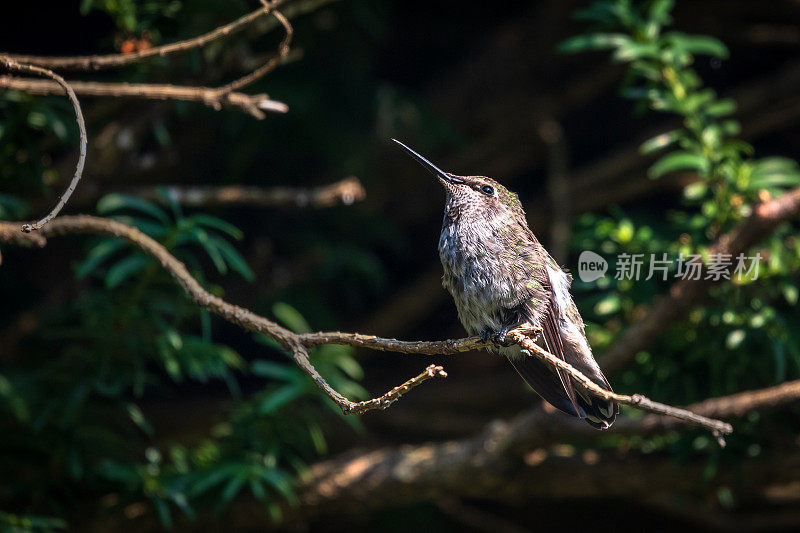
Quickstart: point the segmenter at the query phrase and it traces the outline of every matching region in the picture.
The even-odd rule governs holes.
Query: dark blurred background
[[[91,144],[85,176],[66,213],[92,213],[101,195],[157,184],[314,187],[355,174],[368,193],[364,202],[321,209],[238,207],[186,209],[216,215],[243,230],[244,238],[235,245],[255,274],[255,282],[216,273],[207,256],[198,260],[210,283],[221,288],[227,300],[272,317],[276,301],[298,310],[313,329],[355,331],[405,339],[440,339],[464,336],[451,300],[440,284],[441,269],[436,250],[444,197],[439,184],[388,141],[397,136],[452,173],[490,175],[520,194],[532,229],[565,267],[575,269],[582,235],[605,217],[653,228],[669,241],[668,212],[681,207],[685,174],[649,181],[645,172],[655,158],[637,152],[642,140],[681,125],[678,118],[637,109],[618,92],[627,68],[601,53],[566,55],[555,50],[559,42],[587,28],[571,16],[585,1],[490,2],[341,0],[294,18],[294,49],[303,53],[246,92],[265,91],[291,109],[259,121],[229,108],[216,112],[198,104],[82,97]],[[656,498],[622,498],[542,499],[506,505],[489,498],[465,502],[481,519],[497,516],[497,531],[590,528],[601,531],[698,529],[793,529],[799,525],[797,482],[772,499],[735,483],[716,486],[713,472],[768,453],[798,455],[797,410],[788,409],[748,422],[726,451],[714,450],[700,431],[686,431],[649,447],[636,440],[578,444],[578,449],[648,450],[681,468],[685,462],[702,465],[693,491]],[[741,134],[759,156],[796,157],[800,143],[800,1],[677,1],[673,27],[688,33],[716,36],[730,48],[729,60],[699,56],[693,66],[708,87],[737,100]],[[365,374],[361,383],[374,397],[434,362],[444,364],[450,377],[418,388],[388,410],[365,414],[357,431],[333,415],[322,422],[329,457],[349,450],[469,437],[494,420],[510,417],[538,401],[505,361],[483,351],[429,358],[359,350],[355,355]],[[6,5],[0,18],[0,51],[45,55],[93,54],[116,51],[124,40],[148,30],[157,45],[195,35],[256,8],[254,1],[141,2],[132,24],[109,2],[61,2]],[[37,360],[33,354],[61,349],[68,340],[48,341],[41,328],[69,311],[69,302],[103,282],[70,273],[90,248],[86,238],[55,239],[43,250],[3,247],[0,271],[0,360],[8,373]],[[28,218],[45,212],[71,175],[76,150],[69,104],[60,97],[27,97],[0,104],[2,194],[25,199]],[[224,381],[189,379],[148,389],[135,399],[154,429],[149,442],[195,444],[228,416],[232,397]],[[746,342],[738,348],[764,369],[765,378],[748,367],[713,387],[704,379],[683,383],[683,376],[710,373],[705,361],[676,362],[663,377],[645,356],[610,379],[620,393],[643,392],[679,404],[798,377],[800,370],[790,355],[783,374],[774,372],[774,358]],[[70,74],[67,79],[127,80],[197,85],[217,85],[274,48],[282,35],[248,30],[203,53],[150,62],[112,72]],[[64,516],[74,529],[160,528],[151,510],[127,521],[124,506],[95,506],[100,489],[71,475],[55,496],[43,487],[39,496],[1,488],[23,473],[8,464],[0,488],[0,511]],[[424,503],[307,524],[313,530],[493,529],[443,505]],[[587,321],[615,335],[657,291],[630,295],[631,307],[609,315],[595,307],[602,295],[586,289],[578,301]],[[245,362],[263,358],[266,348],[233,325],[213,319],[213,340],[234,349]],[[67,132],[60,141],[56,126],[39,126],[27,114],[46,107]],[[244,397],[261,389],[264,379],[249,373],[237,377]],[[701,324],[692,326],[721,346],[731,331]],[[666,341],[655,343],[649,357],[673,357],[680,349]],[[182,529],[201,525],[176,519]]]

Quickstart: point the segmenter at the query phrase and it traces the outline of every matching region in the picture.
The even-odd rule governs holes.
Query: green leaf
[[[730,115],[736,111],[737,107],[735,100],[731,99],[721,99],[709,104],[705,109],[705,113],[713,117],[718,117]]]
[[[622,34],[600,33],[594,33],[575,36],[562,41],[558,46],[558,51],[566,53],[575,53],[590,50],[601,50],[615,48],[625,45],[631,45],[636,43],[627,35]]]
[[[336,358],[335,363],[347,376],[353,379],[359,380],[364,377],[364,372],[360,364],[352,357],[348,351]],[[347,348],[345,347],[337,347],[340,348]]]
[[[657,22],[662,25],[668,25],[671,21],[670,13],[674,5],[674,0],[654,0],[650,6],[647,16],[648,19]]]
[[[251,363],[251,372],[256,376],[286,381],[295,381],[300,375],[296,368],[297,367],[264,360],[257,360]]]
[[[194,483],[190,491],[190,495],[195,497],[203,494],[213,487],[218,485],[239,470],[239,465],[229,463],[201,475],[198,481]]]
[[[797,162],[791,159],[783,157],[766,157],[756,161],[753,166],[753,175],[773,174],[775,173],[782,174],[789,173],[798,171],[798,166]]]
[[[224,220],[209,215],[201,214],[196,214],[188,218],[188,220],[202,226],[219,230],[237,240],[241,240],[243,237],[243,232],[238,228],[232,224]]]
[[[632,42],[619,45],[612,57],[615,61],[623,62],[636,60],[639,59],[653,59],[658,57],[659,53],[659,49],[655,43],[640,43]]]
[[[681,106],[684,114],[692,114],[697,112],[697,111],[715,100],[716,96],[715,91],[707,89],[686,96],[682,101],[678,100]]]
[[[754,153],[753,147],[749,143],[736,139],[725,141],[722,145],[722,149],[726,151],[733,151],[737,153],[741,153],[750,156]]]
[[[641,154],[649,154],[662,149],[680,140],[686,133],[682,130],[674,130],[672,131],[660,134],[645,141],[640,145],[639,150]]]
[[[683,170],[694,170],[703,174],[707,173],[710,167],[709,161],[705,158],[699,155],[683,151],[675,151],[664,156],[653,164],[648,171],[648,176],[652,179],[657,179],[668,173]]]
[[[112,193],[101,198],[98,202],[97,207],[97,211],[102,214],[123,209],[129,209],[150,215],[165,225],[169,225],[170,221],[165,212],[155,205],[140,198],[134,196],[118,193]]]
[[[181,205],[177,200],[174,195],[170,194],[170,188],[165,186],[158,186],[157,189],[158,194],[169,206],[173,213],[173,215],[176,220],[180,220],[183,218]]]
[[[741,132],[741,126],[739,122],[735,120],[725,120],[720,123],[720,127],[723,134],[732,136],[737,135]]]
[[[794,306],[798,301],[798,289],[795,285],[788,283],[781,283],[781,290],[786,300],[790,305]]]
[[[753,166],[748,185],[749,189],[790,187],[800,184],[800,169],[795,161],[784,157],[768,157],[756,161]]]
[[[250,483],[250,488],[253,495],[256,499],[262,502],[266,502],[267,498],[265,490],[263,486],[259,481],[255,479],[251,479],[249,485]]]
[[[118,238],[109,238],[102,241],[93,247],[88,254],[86,259],[76,268],[76,277],[83,278],[94,270],[107,259],[115,253],[128,245],[128,243],[122,239]]]
[[[159,498],[155,498],[153,501],[155,507],[161,524],[165,529],[171,529],[172,525],[171,513],[167,504],[163,499]]]
[[[247,472],[239,472],[229,481],[221,494],[221,498],[217,507],[218,511],[224,509],[235,497],[239,492],[242,486],[247,480]]]
[[[297,501],[293,491],[292,478],[279,470],[262,470],[260,476],[277,490],[291,503],[293,503]]]
[[[577,10],[574,15],[575,20],[582,20],[600,22],[606,24],[613,24],[618,22],[618,16],[613,4],[609,2],[595,2],[588,8]]]
[[[132,485],[137,484],[141,479],[134,467],[107,459],[100,462],[97,468],[97,471],[101,477],[107,480]]]
[[[755,177],[751,177],[748,189],[779,188],[792,187],[800,185],[800,173],[794,173],[790,174],[772,174]]]
[[[207,232],[201,228],[195,227],[190,230],[191,235],[197,240],[212,260],[219,273],[223,275],[227,273],[227,265],[224,260],[221,253]]]
[[[293,383],[281,387],[275,392],[267,396],[267,398],[260,402],[258,406],[258,410],[259,414],[264,415],[272,413],[284,405],[292,401],[303,394],[307,391],[307,387],[305,383]]]
[[[296,333],[307,333],[311,331],[311,327],[302,315],[293,307],[283,302],[278,302],[273,305],[273,314],[290,329]]]
[[[688,199],[693,200],[697,200],[701,198],[705,195],[708,190],[708,187],[706,183],[701,181],[696,182],[688,185],[684,188],[684,196]]]
[[[663,37],[662,40],[667,47],[671,46],[685,52],[693,54],[708,55],[724,59],[728,58],[729,52],[725,44],[713,37],[700,35],[688,35],[681,32],[671,32]]]
[[[112,266],[108,271],[105,278],[105,284],[106,288],[111,289],[115,288],[127,279],[142,270],[149,262],[150,258],[144,255],[138,254],[121,260]]]
[[[186,515],[190,520],[196,520],[196,514],[194,510],[191,505],[190,505],[186,496],[183,492],[170,493],[170,495],[172,500]]]
[[[250,268],[246,261],[232,245],[222,239],[212,236],[211,240],[215,245],[217,249],[229,266],[246,280],[251,282],[255,280],[255,274]]]
[[[45,533],[49,531],[58,529],[62,530],[66,530],[68,526],[67,522],[59,518],[45,516],[31,515],[14,515],[0,511],[0,531],[11,533],[25,533],[40,532]]]
[[[272,338],[260,333],[254,334],[254,339],[258,342],[265,345],[274,350],[279,351],[283,351],[283,347],[279,342]]]
[[[126,405],[126,409],[130,418],[133,423],[149,436],[153,436],[153,428],[147,420],[144,414],[138,406],[131,402]]]
[[[161,238],[167,235],[168,230],[166,226],[160,223],[136,217],[125,215],[116,215],[111,218],[127,225],[133,226],[153,238]]]
[[[322,429],[317,422],[310,420],[307,426],[311,440],[315,450],[319,455],[323,455],[327,453],[327,443]]]

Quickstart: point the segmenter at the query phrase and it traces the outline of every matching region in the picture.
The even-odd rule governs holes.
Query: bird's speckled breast
[[[460,321],[470,335],[480,334],[484,328],[488,327],[496,331],[501,328],[501,319],[504,301],[510,304],[515,300],[512,280],[507,276],[502,275],[504,268],[501,258],[503,247],[497,235],[499,229],[491,219],[472,217],[468,219],[461,217],[456,220],[445,217],[439,241],[439,252],[444,271],[443,285],[452,295],[457,308]]]

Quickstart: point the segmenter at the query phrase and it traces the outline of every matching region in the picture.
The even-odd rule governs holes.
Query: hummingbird
[[[573,366],[600,387],[612,391],[611,386],[595,360],[585,335],[584,324],[570,293],[571,275],[564,271],[539,242],[528,227],[524,211],[518,196],[493,179],[482,176],[460,176],[443,171],[427,159],[398,140],[391,139],[438,179],[447,193],[438,250],[443,268],[443,285],[453,297],[460,321],[470,335],[479,335],[484,342],[490,342],[489,350],[506,356],[518,373],[539,396],[564,413],[583,419],[597,429],[608,429],[619,413],[616,403],[598,397],[572,380],[566,371],[546,364],[536,357],[526,356],[519,346],[506,342],[506,335],[512,329],[527,322],[538,332],[537,342],[546,350]]]

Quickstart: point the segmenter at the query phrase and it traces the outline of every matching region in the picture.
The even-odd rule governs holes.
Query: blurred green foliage
[[[276,345],[261,336],[254,336],[261,357],[247,360],[234,347],[215,341],[210,314],[192,304],[155,260],[119,238],[91,239],[84,259],[73,268],[84,289],[74,300],[45,315],[36,333],[26,346],[26,360],[0,364],[0,471],[14,483],[2,483],[2,499],[15,513],[0,513],[0,530],[39,531],[66,529],[66,521],[41,515],[74,516],[74,508],[86,494],[115,496],[103,506],[112,511],[149,502],[163,527],[172,526],[178,512],[183,520],[193,520],[201,509],[223,513],[231,501],[253,499],[262,503],[269,515],[279,518],[282,506],[294,503],[293,484],[307,461],[327,451],[324,427],[340,420],[359,430],[358,420],[344,415]],[[0,185],[0,218],[19,219],[29,215],[24,197],[41,195],[58,176],[51,158],[56,141],[72,145],[77,142],[71,109],[63,97],[42,98],[9,91],[0,97]],[[156,204],[128,195],[111,193],[97,202],[97,213],[139,228],[173,253],[208,290],[221,296],[223,291],[213,280],[232,274],[252,283],[255,275],[233,243],[243,235],[235,225],[205,213],[184,214],[164,191]],[[103,46],[118,47],[122,39],[145,37],[156,44],[196,35],[254,9],[250,2],[136,2],[87,0],[80,5],[83,14],[97,9],[110,17],[118,31]],[[224,404],[224,416],[208,421],[209,434],[168,440],[156,433],[147,413],[158,413],[157,403],[169,400],[194,383],[204,384]],[[128,82],[168,71],[173,79],[217,76],[207,65],[251,54],[239,44],[216,44],[180,59],[133,66],[121,76]],[[334,388],[352,399],[365,398],[365,391],[357,382],[363,375],[350,347],[326,346],[311,350],[310,359]],[[273,317],[290,329],[307,332],[311,327],[293,306],[279,301],[273,305]],[[359,255],[332,249],[328,276],[362,266]],[[165,148],[172,143],[163,120],[153,126],[152,141]],[[241,169],[228,178],[233,182],[241,179]],[[178,114],[187,114],[187,106],[174,106]],[[243,143],[229,143],[247,151]]]
[[[171,525],[173,507],[194,518],[196,505],[210,503],[219,513],[244,489],[263,502],[274,517],[280,514],[280,501],[293,501],[293,481],[307,459],[325,451],[321,406],[337,413],[338,409],[290,359],[245,361],[233,348],[213,342],[208,312],[193,305],[154,260],[118,238],[102,238],[91,244],[85,260],[76,266],[76,275],[98,280],[45,324],[31,359],[0,372],[0,433],[7,437],[0,441],[0,455],[29,477],[6,488],[6,497],[69,503],[57,495],[77,484],[120,491],[119,506],[146,498],[152,502],[163,525]],[[221,219],[200,213],[184,217],[179,206],[165,198],[165,207],[128,195],[111,194],[98,201],[97,212],[136,227],[159,241],[188,267],[194,276],[218,295],[221,291],[206,279],[202,263],[204,254],[221,276],[231,270],[250,280],[254,275],[228,239],[242,237],[239,230]],[[145,398],[161,397],[171,383],[224,381],[230,394],[229,418],[215,425],[211,436],[190,447],[177,443],[160,443],[139,402]],[[356,381],[362,373],[349,347],[325,346],[311,352],[311,360],[336,389],[355,399],[366,395]],[[275,304],[274,316],[292,330],[307,331],[311,328],[289,304]],[[250,374],[264,378],[264,388],[244,398],[237,383],[240,376]],[[277,346],[260,338],[269,352],[280,353]],[[48,483],[41,483],[40,476],[48,476]]]
[[[0,470],[15,482],[0,487],[7,513],[0,513],[0,527],[18,531],[62,529],[75,503],[113,493],[112,510],[148,501],[165,527],[210,508],[220,514],[235,500],[258,499],[273,516],[293,500],[292,488],[306,461],[327,451],[326,428],[341,421],[339,410],[271,340],[255,335],[258,358],[217,339],[208,313],[191,304],[154,260],[117,238],[96,238],[75,270],[82,292],[47,315],[26,346],[27,359],[0,364]],[[692,178],[683,191],[683,205],[664,218],[651,209],[612,209],[610,214],[586,214],[576,222],[573,250],[594,250],[609,258],[622,253],[708,254],[709,242],[741,221],[764,193],[776,196],[800,183],[796,162],[782,158],[754,159],[752,147],[738,139],[735,105],[704,86],[693,66],[695,55],[727,58],[726,46],[713,38],[668,31],[672,1],[599,1],[577,15],[595,28],[562,44],[564,51],[611,50],[612,60],[628,66],[622,93],[642,112],[668,113],[682,119],[682,126],[643,143],[642,154],[666,152],[649,170],[653,180],[678,171]],[[451,127],[397,87],[377,85],[370,73],[370,50],[358,39],[378,39],[386,30],[386,6],[362,1],[349,1],[335,42],[321,31],[296,31],[296,37],[322,51],[269,77],[269,92],[290,102],[294,119],[269,128],[245,115],[220,115],[192,104],[174,104],[154,122],[149,141],[165,149],[172,148],[169,130],[189,118],[216,124],[214,149],[182,162],[189,179],[199,165],[222,184],[245,182],[254,168],[271,168],[268,178],[287,185],[296,176],[360,174],[367,169],[375,148],[365,141],[365,124],[384,138],[397,129],[424,125],[423,139],[457,138]],[[715,286],[713,302],[672,327],[652,351],[642,352],[617,383],[622,392],[639,391],[676,405],[800,377],[797,274],[800,258],[795,226],[786,224],[757,247],[766,259],[757,278]],[[310,331],[309,323],[338,325],[337,316],[361,310],[390,284],[384,263],[411,254],[410,238],[384,217],[373,217],[368,225],[348,211],[331,218],[316,213],[306,221],[277,216],[269,230],[273,245],[313,264],[315,277],[281,288],[263,299],[275,318],[294,331]],[[8,92],[0,96],[0,219],[30,217],[27,198],[55,192],[58,175],[51,155],[78,141],[67,99]],[[164,192],[157,203],[115,193],[97,203],[97,212],[135,226],[163,244],[211,291],[221,296],[220,279],[253,281],[254,273],[236,246],[241,226],[203,212],[186,214]],[[98,51],[114,51],[125,38],[144,38],[156,45],[197,35],[253,9],[253,2],[83,0],[80,11],[108,15],[115,31],[98,44]],[[227,40],[177,58],[160,58],[107,75],[125,80],[209,84],[258,63],[281,37],[275,32],[254,38]],[[668,283],[657,279],[633,282],[608,276],[596,284],[574,283],[593,347],[600,353]],[[647,452],[667,449],[680,460],[700,451],[709,458],[708,478],[720,463],[764,452],[746,437],[761,422],[756,415],[738,427],[727,451],[719,451],[705,434],[691,431],[646,439],[603,437],[609,446],[635,446]],[[204,393],[221,398],[226,411],[207,434],[165,441],[147,415],[201,382]],[[353,399],[364,397],[361,369],[349,347],[324,346],[311,353],[314,364],[336,390]],[[296,24],[324,28],[331,20],[322,17]],[[207,148],[200,136],[186,153],[196,154]],[[351,237],[337,240],[333,228],[346,228]],[[721,492],[720,502],[730,501],[735,492]],[[343,419],[357,428],[357,418]]]
[[[634,101],[638,110],[673,114],[682,119],[682,128],[657,135],[641,145],[641,153],[667,152],[651,165],[648,175],[652,180],[677,171],[690,179],[683,189],[683,207],[667,213],[666,218],[647,209],[613,210],[612,216],[589,214],[580,217],[573,243],[574,250],[594,250],[611,260],[620,254],[666,255],[671,260],[667,282],[657,275],[645,281],[649,260],[644,263],[640,280],[618,279],[612,274],[594,283],[574,282],[592,345],[599,351],[613,343],[622,329],[639,315],[642,306],[664,291],[677,277],[677,257],[698,254],[708,263],[710,246],[714,239],[741,222],[761,199],[780,196],[786,189],[800,186],[800,169],[795,161],[780,157],[753,158],[753,147],[736,137],[741,125],[731,117],[737,106],[731,99],[720,99],[712,89],[705,87],[693,66],[697,54],[723,59],[729,55],[726,46],[714,38],[667,31],[673,0],[644,1],[615,0],[595,2],[575,15],[594,26],[595,32],[570,38],[559,46],[565,52],[611,50],[613,61],[628,65],[621,94]],[[627,391],[642,391],[670,403],[683,404],[745,390],[764,387],[800,377],[800,334],[793,325],[799,322],[797,276],[800,265],[800,247],[796,236],[797,224],[785,223],[745,256],[763,256],[757,276],[731,276],[731,281],[713,287],[711,304],[693,310],[687,318],[670,327],[654,349],[637,354],[636,363],[622,374],[622,387]],[[679,458],[699,449],[710,453],[708,476],[713,476],[720,459],[762,452],[747,444],[759,418],[756,414],[732,436],[728,450],[721,450],[705,435],[693,432],[653,439],[633,438],[646,452],[667,447]]]

